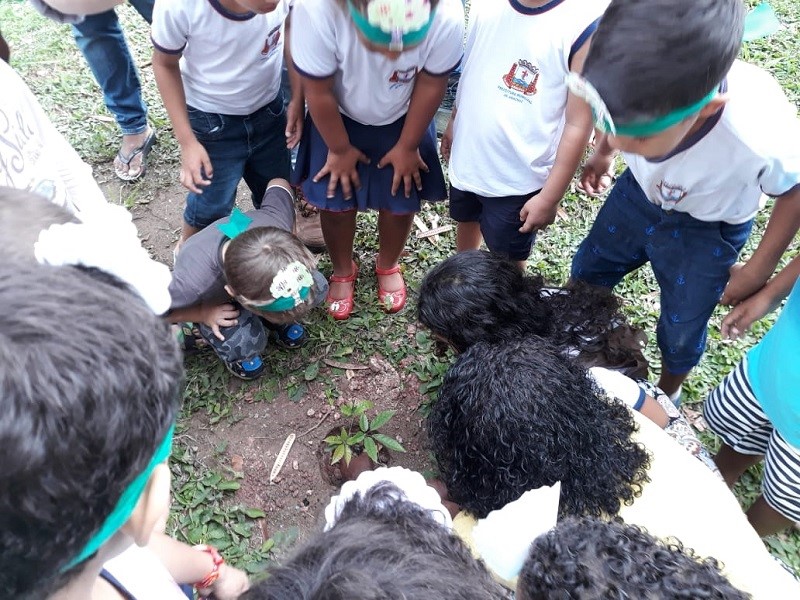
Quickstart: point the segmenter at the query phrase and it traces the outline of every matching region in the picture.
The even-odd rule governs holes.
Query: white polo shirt
[[[180,65],[187,104],[206,112],[235,115],[249,115],[274,100],[279,93],[284,43],[284,23],[295,0],[281,0],[276,9],[268,14],[232,14],[216,0],[159,0],[154,7],[151,35],[152,43],[157,50],[170,54],[182,54]]]
[[[334,93],[344,114],[365,125],[385,125],[395,121],[407,112],[417,72],[423,71],[436,75],[447,74],[455,68],[461,59],[464,29],[463,7],[460,0],[441,0],[437,6],[433,22],[427,36],[421,44],[405,51],[396,60],[368,50],[361,42],[347,9],[334,0],[301,0],[293,11],[291,53],[295,65],[302,75],[315,79],[335,78]]]
[[[586,44],[609,0],[554,0],[538,8],[525,7],[515,0],[472,0],[463,70],[459,84],[453,143],[449,168],[450,182],[458,189],[490,197],[528,194],[542,188],[552,168],[563,130],[568,92],[565,81],[573,54]]]
[[[746,222],[754,217],[760,207],[763,194],[774,197],[784,194],[800,183],[800,124],[796,109],[770,74],[758,67],[736,60],[726,79],[729,100],[716,120],[712,118],[707,123],[713,126],[706,133],[702,129],[664,159],[649,160],[637,155],[624,153],[625,160],[649,200],[664,209],[687,213],[699,220],[709,222],[722,221],[733,224]]]

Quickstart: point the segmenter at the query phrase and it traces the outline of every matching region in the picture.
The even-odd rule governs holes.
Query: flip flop
[[[115,173],[119,179],[128,182],[137,180],[146,174],[146,164],[147,158],[152,148],[156,141],[156,131],[152,128],[150,133],[142,144],[136,148],[128,155],[123,154],[122,150],[119,151],[116,158],[130,169],[130,164],[133,159],[141,154],[141,167],[138,173],[132,176],[128,173],[117,169],[115,164]]]

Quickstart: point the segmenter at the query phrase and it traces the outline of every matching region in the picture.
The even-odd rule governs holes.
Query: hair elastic
[[[357,9],[351,0],[347,0],[349,12],[356,26],[366,39],[376,44],[387,47],[392,51],[402,51],[405,47],[417,45],[423,41],[429,30],[436,10],[431,8],[429,0],[370,0],[367,5],[367,12],[366,16]]]
[[[227,223],[219,224],[216,226],[225,236],[231,240],[245,232],[252,222],[252,219],[246,215],[237,207],[233,209],[233,210]]]
[[[566,83],[570,91],[587,102],[592,110],[596,126],[602,132],[616,135],[636,137],[651,136],[662,132],[701,110],[717,96],[719,87],[715,85],[709,93],[695,103],[683,108],[679,108],[659,117],[646,121],[624,124],[618,124],[614,122],[607,107],[599,93],[589,81],[576,73],[568,73]]]
[[[155,468],[169,458],[171,452],[175,423],[168,430],[147,466],[140,474],[136,476],[123,492],[112,511],[105,520],[100,528],[89,540],[78,555],[59,571],[63,573],[90,557],[118,531],[122,528],[130,518]]]

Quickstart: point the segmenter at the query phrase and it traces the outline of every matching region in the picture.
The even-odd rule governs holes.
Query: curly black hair
[[[470,600],[493,600],[505,596],[502,588],[492,580],[482,563],[476,561],[461,540],[434,520],[425,509],[406,500],[402,492],[391,482],[378,483],[364,494],[358,494],[346,503],[333,528],[310,539],[281,566],[271,569],[267,579],[242,596],[241,600],[427,600],[432,598]]]
[[[459,253],[446,259],[428,272],[421,285],[418,302],[418,320],[440,340],[446,340],[459,354],[477,342],[496,343],[533,335],[547,338],[564,353],[577,354],[578,360],[589,366],[597,364],[603,366],[643,365],[643,370],[628,374],[647,377],[647,363],[630,327],[621,312],[620,299],[608,289],[576,281],[563,288],[547,287],[541,276],[524,274],[515,263],[499,255],[477,249]]]
[[[168,324],[156,315],[123,283],[104,272],[10,262],[0,264],[0,396],[3,402],[0,427],[0,590],[14,599],[46,598],[82,572],[84,562],[60,574],[99,529],[131,481],[143,471],[178,414],[183,371],[182,358]]]
[[[450,499],[480,518],[518,498],[526,491],[562,481],[560,515],[616,515],[624,504],[631,504],[648,478],[649,454],[630,438],[637,428],[628,408],[601,395],[582,367],[561,355],[546,339],[529,337],[501,344],[477,343],[459,356],[446,374],[428,421],[429,440]]]
[[[517,600],[546,600],[579,598],[589,600],[625,598],[671,600],[745,600],[751,596],[734,587],[721,572],[719,563],[713,558],[701,559],[675,539],[661,541],[638,526],[628,525],[618,519],[610,522],[591,518],[568,518],[559,523],[554,529],[536,539],[519,576],[517,591]]]

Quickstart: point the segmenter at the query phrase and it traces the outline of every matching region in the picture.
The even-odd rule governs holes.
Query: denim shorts
[[[520,220],[520,212],[525,203],[541,190],[518,196],[488,197],[460,190],[451,186],[449,211],[452,218],[459,222],[478,222],[483,237],[489,250],[515,261],[526,260],[529,256],[536,236],[535,232],[523,233],[518,230],[522,224]]]
[[[593,284],[612,288],[627,274],[650,262],[660,289],[660,315],[657,328],[657,339],[664,363],[672,374],[685,374],[698,363],[705,349],[708,322],[729,279],[729,269],[735,262],[750,233],[753,220],[738,224],[700,221],[686,213],[664,210],[649,201],[630,171],[626,170],[620,177],[599,212],[589,233],[580,245],[573,259],[571,277]]]
[[[251,193],[254,207],[259,208],[269,180],[276,178],[288,179],[290,174],[290,156],[285,140],[286,116],[282,95],[280,92],[273,101],[249,115],[228,115],[205,112],[189,106],[188,113],[193,132],[208,154],[213,168],[213,175],[210,185],[204,188],[202,195],[190,192],[187,196],[184,220],[190,226],[202,229],[218,219],[229,215],[234,205],[238,183],[243,177]]]

